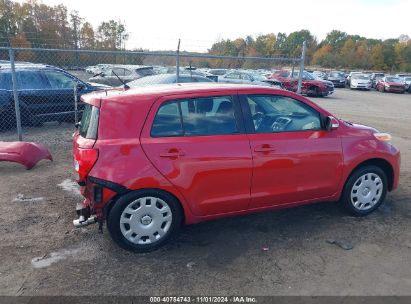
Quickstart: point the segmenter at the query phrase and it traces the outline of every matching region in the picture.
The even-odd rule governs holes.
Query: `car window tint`
[[[251,77],[249,75],[245,74],[241,74],[241,79],[244,80],[251,81]]]
[[[12,88],[11,77],[11,73],[5,72],[0,72],[0,90],[11,90]]]
[[[132,72],[130,70],[126,69],[124,69],[124,76],[128,76],[132,74]]]
[[[289,97],[278,95],[248,95],[247,98],[251,113],[255,130],[257,133],[290,132],[310,130],[317,130],[321,129],[321,117],[319,112],[304,103]]]
[[[61,72],[53,71],[45,71],[44,73],[52,89],[73,89],[75,83],[74,79],[65,74]]]
[[[49,89],[50,87],[42,72],[38,71],[23,70],[21,71],[17,71],[16,75],[18,84],[19,85],[19,89],[23,90],[44,89]]]
[[[233,103],[230,96],[226,96],[222,97],[203,97],[181,101],[182,118],[184,131],[186,136],[220,135],[238,133],[238,129],[236,125]]]
[[[113,77],[114,76],[115,78],[115,74],[118,76],[124,76],[125,74],[124,70],[125,71],[123,68],[113,68],[111,73]]]
[[[167,102],[160,107],[155,117],[152,127],[151,132],[151,136],[156,137],[183,136],[183,131],[182,127],[178,101],[174,101],[172,102]]]
[[[230,96],[221,96],[217,97],[204,97],[167,102],[160,107],[155,117],[151,131],[151,135],[154,137],[179,136],[195,136],[216,135],[233,134],[238,133],[235,116],[233,102]]]
[[[226,74],[225,78],[230,79],[240,79],[240,74],[236,73],[231,73],[227,75]]]
[[[141,68],[136,70],[137,74],[139,74],[141,76],[150,76],[155,74],[154,69],[150,67],[146,68]]]

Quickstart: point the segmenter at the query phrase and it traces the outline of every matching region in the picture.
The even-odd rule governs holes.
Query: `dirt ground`
[[[43,161],[29,172],[17,164],[0,163],[0,295],[262,295],[411,295],[411,95],[382,94],[377,92],[361,92],[338,89],[333,96],[314,100],[338,116],[352,121],[370,125],[393,134],[393,142],[402,150],[402,169],[399,189],[389,195],[379,210],[364,219],[347,216],[332,202],[261,214],[232,218],[185,227],[176,241],[157,251],[146,254],[132,254],[117,247],[111,240],[106,229],[103,234],[98,234],[96,224],[79,230],[72,227],[75,203],[81,199],[75,186],[71,157],[71,135],[73,131],[70,125],[53,125],[27,131],[24,139],[42,142],[53,152],[54,162]],[[343,240],[353,246],[353,250],[345,250],[334,244],[327,243],[329,239]],[[17,137],[11,131],[0,135],[0,140],[13,140]]]

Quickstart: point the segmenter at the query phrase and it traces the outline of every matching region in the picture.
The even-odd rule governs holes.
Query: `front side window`
[[[229,74],[228,74],[224,77],[227,79],[240,79],[240,74],[238,73],[231,73]]]
[[[45,71],[45,75],[49,82],[52,89],[73,89],[75,83],[74,79],[63,73],[54,71]]]
[[[304,103],[289,97],[278,95],[247,95],[247,101],[250,109],[254,127],[256,133],[292,132],[311,130],[317,130],[321,129],[321,116],[319,112]]]
[[[234,134],[238,133],[233,102],[231,96],[221,96],[217,97],[204,97],[178,100],[164,103],[159,109],[154,120],[151,132],[151,135],[155,137],[178,136],[196,136],[217,135]]]

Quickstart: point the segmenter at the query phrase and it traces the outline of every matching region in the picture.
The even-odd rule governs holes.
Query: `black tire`
[[[180,203],[170,193],[155,189],[145,189],[131,192],[119,198],[114,204],[107,216],[107,227],[112,238],[121,248],[134,252],[148,252],[157,249],[165,244],[173,238],[177,234],[183,219],[183,212]],[[142,244],[137,244],[130,241],[123,235],[120,225],[120,219],[125,209],[133,202],[144,197],[151,197],[158,198],[167,204],[171,211],[172,217],[171,225],[166,233],[158,240],[152,243]]]
[[[385,199],[387,192],[388,184],[386,175],[384,171],[380,167],[372,165],[361,167],[354,171],[348,179],[344,187],[342,195],[340,202],[343,207],[351,214],[355,216],[365,216],[371,213],[377,209]],[[381,193],[378,199],[374,202],[372,207],[364,210],[360,210],[354,206],[353,200],[351,198],[351,192],[353,189],[354,185],[360,177],[370,173],[376,175],[380,178],[382,185]]]
[[[310,87],[307,91],[307,95],[310,97],[319,97],[321,96],[320,91],[318,87],[312,86],[314,87]]]

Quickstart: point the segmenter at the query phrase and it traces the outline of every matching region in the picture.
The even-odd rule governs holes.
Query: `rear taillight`
[[[94,149],[85,149],[77,148],[75,153],[74,162],[75,171],[77,172],[79,177],[78,179],[79,181],[83,181],[87,176],[93,167],[97,160],[98,156],[98,150]]]

